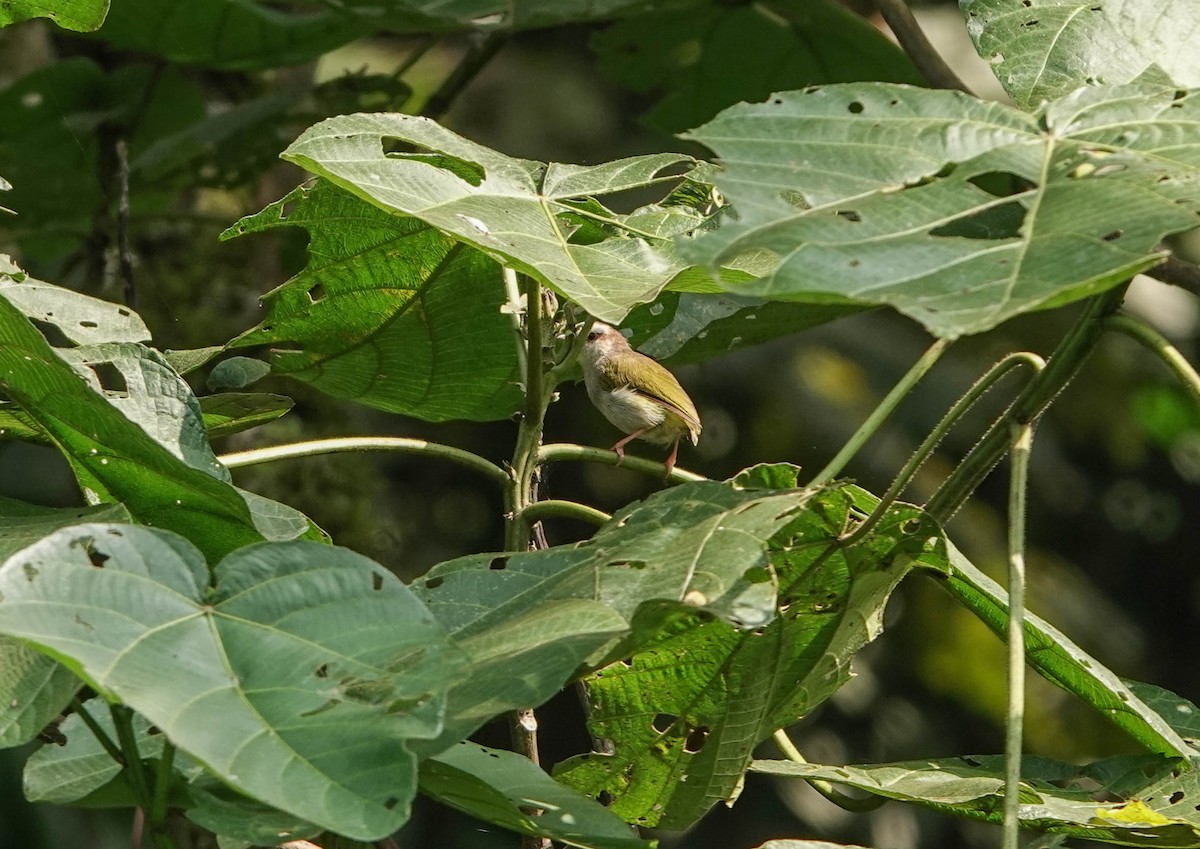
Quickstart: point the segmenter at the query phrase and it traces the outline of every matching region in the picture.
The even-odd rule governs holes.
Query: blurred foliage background
[[[109,31],[135,3],[114,0],[111,21],[94,36],[77,36],[36,20],[0,30],[0,173],[15,185],[2,201],[20,215],[0,217],[0,250],[11,253],[32,275],[121,301],[117,141],[128,142],[129,224],[137,306],[164,350],[221,344],[260,320],[258,298],[304,265],[304,235],[297,228],[218,243],[223,228],[290,191],[304,176],[275,157],[298,132],[326,115],[367,110],[438,111],[441,86],[480,41],[476,35],[329,37],[331,50],[300,64],[182,57]],[[1200,590],[1193,535],[1200,509],[1200,422],[1157,361],[1125,338],[1109,339],[1044,420],[1035,442],[1030,495],[1030,606],[1114,669],[1199,700]],[[655,18],[531,30],[484,46],[496,53],[438,117],[456,132],[510,155],[585,164],[664,149],[701,152],[669,134],[698,124],[735,100],[832,78],[918,79],[900,52],[881,48],[856,70],[849,60],[829,67],[793,44],[775,45],[749,23],[736,3],[674,13],[695,16],[697,33],[676,43],[654,43]],[[917,325],[890,312],[873,311],[677,371],[706,422],[704,440],[680,464],[715,478],[765,460],[821,467],[931,341]],[[793,731],[801,750],[820,762],[888,761],[1002,750],[1003,648],[970,614],[922,577],[903,585],[888,611],[885,635],[857,659],[857,679]],[[499,497],[456,468],[416,458],[343,454],[238,470],[236,483],[302,509],[343,544],[379,560],[408,580],[449,557],[502,546]],[[844,813],[801,784],[752,775],[737,806],[715,811],[690,833],[659,835],[665,849],[738,849],[788,835],[903,849],[993,845],[996,831],[891,803],[870,814]],[[982,337],[958,342],[847,472],[879,492],[953,400],[998,357],[1017,348],[1046,353],[1074,317],[1069,309],[1017,319]],[[296,398],[295,410],[281,420],[218,445],[219,452],[326,436],[385,434],[438,439],[500,461],[510,453],[515,423],[430,425],[332,401],[295,382],[261,386]],[[24,751],[0,753],[0,847],[100,849],[128,846],[128,824],[109,814],[28,806],[19,792]],[[1128,744],[1095,715],[1040,679],[1033,679],[1028,718],[1028,750],[1068,761],[1122,752]],[[77,503],[80,496],[56,453],[17,443],[0,443],[0,493],[43,504]],[[996,472],[949,528],[971,559],[996,573],[1003,569],[1004,476]],[[609,511],[653,490],[645,479],[619,469],[581,464],[552,468],[545,495],[586,501]],[[424,801],[398,841],[404,847],[509,848],[517,841]],[[1196,360],[1197,306],[1184,292],[1139,278],[1128,303]],[[938,46],[983,93],[1003,96],[965,38],[960,13],[950,4],[919,9]],[[546,437],[607,447],[617,436],[576,386],[567,386],[548,416]],[[929,495],[1005,401],[1003,384],[949,437],[907,495],[917,502]],[[572,693],[541,713],[548,762],[588,746]],[[588,528],[557,519],[546,526],[552,543],[581,538]],[[723,32],[738,62],[704,40]],[[821,23],[832,43],[848,18]],[[485,728],[481,740],[504,745],[504,731]],[[705,16],[732,16],[706,30]]]

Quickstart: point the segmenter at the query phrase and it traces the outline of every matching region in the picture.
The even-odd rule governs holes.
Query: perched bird
[[[703,428],[694,404],[673,375],[655,360],[632,349],[625,337],[615,327],[596,321],[588,333],[581,359],[587,391],[592,402],[611,423],[628,435],[612,447],[620,459],[624,459],[624,446],[636,437],[672,448],[665,463],[669,474],[675,464],[679,440],[686,434],[695,445]]]

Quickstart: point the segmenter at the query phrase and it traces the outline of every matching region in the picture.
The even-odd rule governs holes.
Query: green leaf
[[[858,845],[836,844],[824,841],[790,840],[769,840],[756,849],[869,849]]]
[[[22,407],[24,412],[68,456],[84,490],[97,500],[121,502],[137,521],[174,530],[194,540],[211,558],[261,539],[244,500],[230,484],[190,466],[152,438],[84,380],[4,297],[0,297],[0,390]]]
[[[1021,312],[1056,306],[1104,290],[1161,261],[1161,237],[1195,227],[1200,206],[1200,140],[1192,130],[1200,109],[1200,97],[1181,96],[1173,89],[1145,86],[1082,90],[1031,115],[956,92],[923,90],[883,84],[848,84],[777,95],[767,103],[735,106],[688,136],[716,150],[727,169],[716,181],[740,217],[681,245],[684,255],[713,269],[748,251],[770,251],[779,261],[774,272],[758,280],[724,286],[742,295],[822,303],[890,304],[945,338],[984,331]]]
[[[724,108],[743,101],[759,101],[773,92],[814,84],[873,80],[918,84],[923,80],[902,51],[862,18],[832,0],[811,0],[805,3],[769,2],[751,5],[708,4],[624,19],[592,39],[602,70],[621,83],[637,91],[647,91],[663,97],[643,118],[648,125],[672,134],[698,126]]]
[[[1195,770],[1179,764],[1179,760],[1115,758],[1080,767],[1026,755],[1022,759],[1020,822],[1029,828],[1131,846],[1200,847],[1200,814],[1194,808],[1200,792]],[[780,776],[825,780],[861,789],[873,794],[997,824],[1003,822],[1004,759],[1001,755],[857,766],[827,766],[780,761],[754,761],[752,771]]]
[[[632,332],[628,340],[637,350],[654,358],[680,364],[704,360],[794,333],[862,311],[862,306],[841,304],[792,304],[734,295],[664,291],[653,303],[636,307],[621,325]]]
[[[1170,756],[1195,756],[1199,753],[1181,736],[1168,719],[1178,719],[1160,713],[1141,699],[1131,684],[1125,682],[1047,622],[1032,614],[1027,614],[1024,628],[1027,660],[1043,677],[1079,697],[1153,753]],[[952,543],[947,548],[950,572],[945,584],[948,591],[1000,636],[1006,634],[1008,621],[1007,592],[967,559]]]
[[[1155,82],[1169,82],[1188,87],[1200,86],[1200,57],[1194,48],[1200,29],[1200,1],[1187,0],[1031,0],[1019,4],[1006,0],[960,0],[969,32],[979,54],[989,62],[1007,93],[1022,107],[1035,108],[1041,101],[1060,97],[1084,85],[1119,84],[1156,77]]]
[[[293,400],[285,396],[265,393],[221,393],[202,397],[198,399],[209,440],[251,429],[279,418],[288,412],[293,406]]]
[[[275,372],[298,378],[335,397],[351,399],[372,407],[435,421],[451,419],[487,420],[508,418],[522,403],[512,322],[499,310],[505,299],[500,267],[480,252],[465,247],[415,219],[389,213],[321,181],[313,187],[302,187],[227,231],[222,238],[284,226],[301,226],[310,233],[308,265],[302,272],[264,297],[269,313],[262,323],[231,342],[230,347],[272,344],[271,365]]]
[[[284,152],[283,157],[380,207],[413,216],[511,266],[540,279],[600,319],[617,324],[633,305],[650,301],[683,266],[669,243],[632,234],[622,227],[622,218],[588,199],[620,191],[654,185],[663,169],[695,167],[691,156],[664,153],[624,159],[593,166],[547,164],[512,158],[457,136],[429,119],[399,114],[357,114],[329,119],[307,130]],[[586,228],[573,240],[582,208],[592,220],[598,215],[611,235],[595,240]]]
[[[315,838],[323,829],[298,816],[278,810],[237,792],[224,783],[208,775],[203,775],[188,783],[187,791],[190,803],[185,813],[189,820],[223,838],[219,845],[224,846],[227,839],[246,841],[244,845],[263,846],[277,846],[282,841],[295,841]]]
[[[605,19],[644,11],[647,5],[666,8],[697,5],[698,0],[655,0],[650,5],[644,0],[555,0],[551,2],[512,2],[508,0],[344,0],[338,6],[347,12],[360,15],[377,26],[384,24],[399,31],[422,32],[445,30],[516,29],[543,27]]]
[[[58,728],[67,741],[65,745],[47,744],[35,751],[26,762],[23,775],[23,790],[27,801],[64,805],[73,804],[91,806],[87,797],[95,795],[92,801],[113,804],[135,804],[128,785],[122,778],[121,787],[127,798],[122,801],[116,791],[101,795],[96,793],[122,774],[123,766],[112,758],[78,714],[73,712]],[[134,715],[133,725],[138,751],[143,760],[157,759],[161,754],[164,738],[144,717]],[[92,699],[84,703],[84,708],[113,743],[118,739],[109,709],[102,699]]]
[[[60,713],[79,688],[80,682],[69,670],[47,657],[10,638],[0,636],[0,747],[16,746],[30,741]],[[116,504],[76,508],[48,508],[0,497],[0,560],[59,529],[86,522],[129,521],[129,514],[122,506]]]
[[[303,63],[368,32],[363,21],[332,11],[303,14],[290,14],[263,4],[241,0],[189,0],[185,3],[164,3],[159,0],[123,0],[115,5],[97,36],[116,47],[154,54],[172,62],[232,70],[248,70]]]
[[[81,345],[86,345],[111,342],[143,342],[150,340],[150,332],[140,317],[129,308],[95,298],[38,280],[29,276],[6,255],[0,253],[0,294],[29,318],[57,329],[67,341]]]
[[[596,802],[558,783],[528,759],[509,751],[492,749],[464,741],[420,765],[420,789],[422,793],[479,819],[522,834],[547,838],[579,849],[649,849],[655,842],[639,839],[630,826]]]
[[[387,836],[405,821],[416,781],[416,764],[406,742],[438,733],[446,689],[455,678],[462,658],[421,603],[385,568],[347,550],[305,542],[263,544],[237,550],[214,568],[215,589],[209,590],[209,572],[199,552],[182,538],[166,532],[126,525],[84,525],[60,531],[10,557],[0,568],[0,631],[31,643],[61,659],[100,693],[122,701],[154,723],[169,739],[238,790],[274,807],[348,836],[369,840]]]
[[[0,27],[38,17],[47,17],[61,28],[83,32],[96,30],[104,21],[109,8],[109,0],[26,0],[5,0],[0,6]]]
[[[593,667],[611,654],[622,656],[669,619],[701,609],[732,621],[762,624],[774,615],[775,588],[767,576],[767,540],[802,510],[811,493],[793,489],[776,492],[712,481],[680,485],[623,509],[588,542],[530,553],[473,555],[438,565],[414,585],[414,590],[472,660],[471,673],[451,691],[444,732],[433,742],[418,745],[421,753],[436,754],[505,710],[543,703],[586,664]]]
[[[270,373],[270,365],[264,362],[253,358],[239,356],[230,358],[219,363],[211,370],[206,382],[209,389],[213,391],[244,388],[263,378]]]
[[[864,542],[846,548],[837,541],[854,516],[874,505],[875,499],[854,487],[820,490],[772,541],[769,564],[761,579],[779,587],[778,613],[770,622],[748,631],[695,612],[666,623],[631,656],[588,676],[589,728],[592,738],[607,741],[608,752],[593,751],[560,764],[554,774],[590,796],[603,792],[613,797],[612,810],[630,822],[673,829],[687,827],[716,803],[735,798],[755,747],[781,728],[808,714],[849,680],[853,655],[882,630],[882,610],[892,590],[920,558],[939,558],[940,533],[914,508],[896,508]],[[767,479],[778,476],[768,467],[752,474]]]

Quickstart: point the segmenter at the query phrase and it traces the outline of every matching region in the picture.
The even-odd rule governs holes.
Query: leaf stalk
[[[1008,541],[1009,554],[1008,575],[1008,656],[1007,660],[1008,698],[1006,722],[1004,818],[1002,849],[1019,849],[1019,816],[1023,726],[1025,695],[1025,530],[1028,465],[1032,445],[1033,423],[1013,424],[1010,428],[1012,443],[1012,463],[1009,492]]]
[[[1105,328],[1121,333],[1137,341],[1158,356],[1172,371],[1195,402],[1200,406],[1200,378],[1195,369],[1171,343],[1159,332],[1145,323],[1125,314],[1118,314],[1107,317],[1104,321]]]

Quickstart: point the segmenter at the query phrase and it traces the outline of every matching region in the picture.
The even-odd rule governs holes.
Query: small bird
[[[671,452],[665,463],[669,475],[675,464],[680,439],[686,434],[693,444],[697,444],[702,427],[695,405],[674,376],[655,360],[632,349],[625,337],[615,327],[596,321],[590,329],[581,356],[585,382],[589,398],[610,422],[628,435],[613,446],[620,462],[624,457],[624,446],[637,437],[657,444],[671,446]]]

